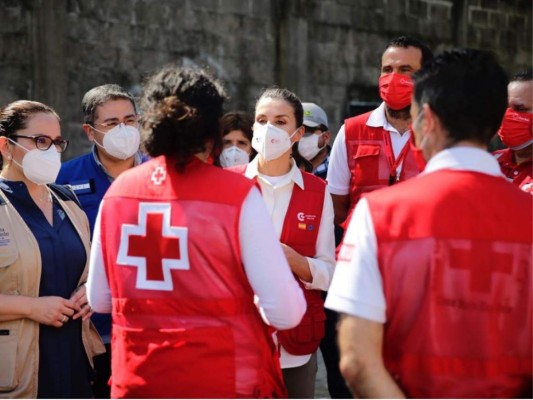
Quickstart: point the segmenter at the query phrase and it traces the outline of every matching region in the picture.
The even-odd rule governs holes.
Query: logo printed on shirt
[[[299,212],[298,211],[297,216],[298,221],[302,222],[306,222],[313,221],[315,220],[317,216],[312,214],[306,214],[303,212]]]
[[[9,245],[11,241],[9,236],[10,236],[9,232],[5,231],[5,229],[4,228],[0,228],[0,247],[4,247]]]
[[[94,179],[90,179],[88,180],[84,180],[70,181],[69,184],[76,195],[80,195],[94,193],[95,191],[95,184]]]
[[[83,190],[90,189],[90,184],[88,181],[87,183],[74,185],[71,185],[71,188],[75,191],[79,191]]]
[[[153,171],[151,176],[151,180],[154,184],[155,185],[160,185],[165,181],[167,173],[165,167],[163,166],[157,166],[154,171]]]
[[[298,212],[296,215],[298,221],[298,229],[302,230],[313,231],[314,229],[314,225],[313,223],[317,216],[312,214],[306,214],[303,212]]]
[[[520,187],[523,191],[533,194],[533,182],[529,182],[531,183],[527,183]]]
[[[472,292],[491,293],[493,282],[498,276],[507,275],[511,275],[513,271],[513,253],[506,247],[497,242],[478,240],[455,239],[450,241],[449,248],[450,260],[448,268],[467,274],[469,281],[469,286]]]
[[[123,224],[121,230],[120,245],[117,258],[117,264],[137,268],[136,285],[137,289],[173,291],[173,284],[171,270],[190,270],[188,251],[188,228],[171,226],[171,203],[139,203],[138,225]]]

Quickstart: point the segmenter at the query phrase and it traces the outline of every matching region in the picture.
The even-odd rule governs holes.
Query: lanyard
[[[408,140],[395,160],[391,141],[390,134],[387,130],[384,133],[385,146],[385,150],[387,159],[390,169],[389,186],[399,181],[400,180],[401,170],[399,175],[397,171],[398,166],[405,160],[410,144]]]

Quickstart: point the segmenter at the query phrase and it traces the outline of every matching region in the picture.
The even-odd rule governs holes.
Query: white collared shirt
[[[97,147],[94,143],[91,148],[91,152],[92,154],[96,164],[101,168],[106,175],[110,182],[114,182],[115,178],[108,174],[107,170],[101,162],[98,155],[97,151]],[[133,167],[137,166],[143,163],[143,153],[139,149],[134,155],[134,160]]]
[[[294,162],[288,174],[278,177],[268,177],[258,172],[258,155],[247,166],[245,176],[251,179],[257,177],[267,209],[273,223],[276,236],[280,239],[286,214],[291,197],[294,184],[305,190],[301,171]],[[315,257],[306,257],[308,262],[312,277],[312,282],[303,282],[306,289],[328,290],[335,267],[335,256],[334,225],[333,221],[334,215],[331,197],[326,188],[323,205],[322,216],[317,239]],[[297,356],[289,354],[282,347],[281,352],[281,362],[282,368],[289,368],[303,365],[309,360],[311,355]]]
[[[334,142],[330,156],[330,161],[327,175],[328,189],[332,194],[339,195],[344,195],[349,194],[350,188],[351,172],[348,163],[345,134],[345,125],[343,124],[340,129]],[[372,111],[367,121],[366,125],[370,127],[381,127],[389,133],[394,156],[397,158],[404,146],[408,143],[410,136],[410,130],[401,135],[387,120],[385,113],[385,103],[383,102],[379,107]],[[398,165],[397,174],[399,177],[403,166],[403,162]]]
[[[374,227],[367,200],[363,198],[358,202],[344,239],[344,243],[353,246],[354,251],[350,261],[339,260],[325,304],[327,308],[343,313],[382,323],[386,322],[386,305],[382,281],[377,259],[377,240]],[[494,176],[504,177],[497,162],[490,153],[475,147],[456,147],[441,151],[431,158],[424,171],[420,176],[444,169],[448,169],[478,172]]]

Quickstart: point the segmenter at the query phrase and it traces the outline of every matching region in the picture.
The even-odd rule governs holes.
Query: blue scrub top
[[[62,163],[61,169],[57,178],[56,183],[61,184],[70,184],[88,218],[92,237],[95,222],[100,204],[106,192],[111,184],[112,178],[107,174],[97,158],[95,145],[93,145],[92,151],[66,162]],[[111,337],[111,314],[105,314],[93,313],[91,318],[95,326],[105,343],[110,343]],[[147,157],[139,151],[135,156],[135,166],[147,161]]]
[[[41,254],[42,262],[39,296],[58,296],[69,299],[76,288],[86,262],[85,248],[73,225],[57,202],[53,199],[53,227],[49,224],[45,216],[29,195],[26,185],[22,182],[0,180],[0,187],[27,225],[37,240]],[[81,318],[74,321],[70,320],[60,328],[40,324],[39,341],[40,355],[39,359],[38,398],[89,398],[93,396],[90,384],[92,371],[82,343]]]

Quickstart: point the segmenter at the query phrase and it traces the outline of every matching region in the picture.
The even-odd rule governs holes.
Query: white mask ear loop
[[[289,142],[291,143],[291,147],[292,147],[296,144],[295,143],[299,142],[299,140],[297,141],[292,142],[291,140],[297,133],[300,128],[297,128],[293,133],[289,135]]]
[[[420,120],[424,114],[424,110],[422,110],[417,116],[413,122],[412,125],[414,128],[414,125],[419,123],[420,121]]]
[[[289,135],[289,139],[292,139],[293,136],[297,134],[297,133],[301,127],[298,127],[293,133]],[[294,143],[295,142],[291,143],[294,144]]]
[[[17,142],[11,139],[12,138],[6,138],[13,144],[21,148],[22,148],[27,154],[30,150],[21,145]],[[8,155],[8,160],[13,162],[16,165],[23,169],[22,165],[13,159],[12,155]]]
[[[90,124],[87,124],[89,127],[95,131],[100,133],[104,135],[107,133],[105,132],[104,132],[95,128],[95,127]],[[96,137],[94,137],[94,143],[99,147],[105,150],[104,145],[97,142]]]

